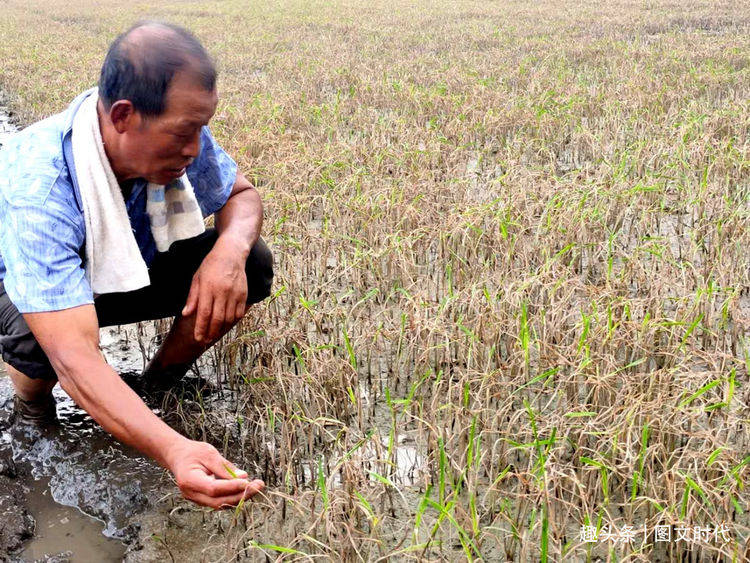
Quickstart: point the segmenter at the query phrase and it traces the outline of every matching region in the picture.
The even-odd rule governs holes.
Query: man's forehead
[[[218,102],[218,98],[215,91],[209,92],[199,88],[182,88],[178,85],[176,85],[173,92],[171,88],[167,96],[166,112],[170,119],[183,126],[205,124],[215,111]]]

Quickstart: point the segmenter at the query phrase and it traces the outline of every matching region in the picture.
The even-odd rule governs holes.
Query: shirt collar
[[[90,95],[97,91],[98,87],[93,87],[78,95],[70,104],[66,113],[66,118],[63,130],[63,137],[72,131],[73,121],[78,110],[83,101]]]

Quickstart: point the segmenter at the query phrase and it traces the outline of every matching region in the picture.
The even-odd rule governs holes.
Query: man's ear
[[[133,105],[129,100],[119,100],[113,103],[109,111],[110,120],[118,133],[123,133],[130,129],[134,128],[139,120]]]

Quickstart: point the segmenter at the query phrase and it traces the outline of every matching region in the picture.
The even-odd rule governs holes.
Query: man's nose
[[[183,147],[182,152],[182,156],[194,159],[200,154],[201,143],[200,142],[200,128],[192,137],[188,143]]]

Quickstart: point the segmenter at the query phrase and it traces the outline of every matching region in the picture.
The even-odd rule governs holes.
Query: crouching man
[[[213,508],[235,505],[264,488],[262,480],[251,480],[209,444],[186,439],[159,419],[104,360],[99,348],[99,327],[174,316],[173,326],[143,375],[150,381],[180,373],[243,318],[249,306],[269,296],[273,274],[271,253],[261,239],[262,207],[259,195],[213,138],[207,126],[217,107],[216,69],[203,47],[188,31],[168,24],[149,22],[137,25],[112,42],[103,65],[99,87],[80,94],[64,112],[34,124],[13,136],[0,152],[0,350],[16,391],[15,406],[18,417],[43,419],[55,411],[51,390],[57,383],[111,435],[151,457],[172,472],[185,498]],[[215,213],[215,228],[205,230],[203,218]]]

